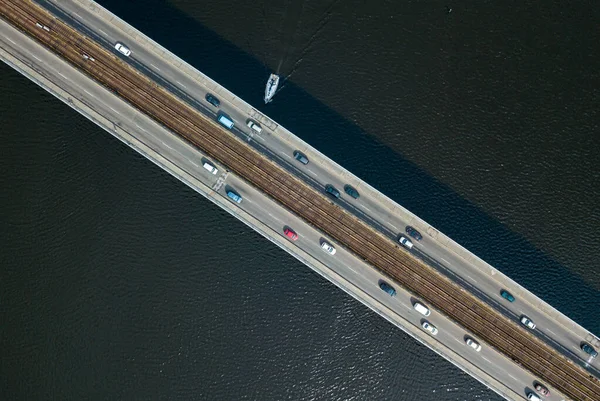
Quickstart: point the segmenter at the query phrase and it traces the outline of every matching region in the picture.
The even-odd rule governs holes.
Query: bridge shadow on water
[[[270,70],[256,58],[229,42],[188,15],[162,0],[146,0],[142,8],[134,2],[115,0],[103,0],[98,2],[201,71],[265,113],[313,146],[411,211],[424,219],[465,247],[594,333],[600,333],[600,321],[594,311],[600,304],[600,292],[569,268],[539,249],[522,236],[510,230],[500,222],[365,131],[288,80],[284,90],[275,97],[273,102],[265,107],[262,101],[263,90]],[[344,141],[332,140],[342,136]]]

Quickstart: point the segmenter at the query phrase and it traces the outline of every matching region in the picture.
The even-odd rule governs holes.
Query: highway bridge
[[[462,347],[460,353],[470,360],[480,357],[464,346],[466,336],[477,339],[484,347],[480,358],[492,365],[482,369],[481,375],[501,377],[501,382],[510,381],[506,374],[516,381],[509,386],[513,393],[501,392],[506,398],[522,399],[537,381],[549,386],[557,400],[562,395],[576,400],[599,400],[598,368],[584,359],[578,348],[580,341],[591,339],[584,329],[555,322],[548,314],[536,310],[534,305],[521,304],[516,311],[490,295],[498,292],[498,284],[488,276],[474,270],[465,272],[465,262],[442,247],[435,247],[433,241],[408,253],[394,240],[405,224],[382,205],[379,198],[364,196],[372,191],[353,183],[363,194],[360,203],[330,200],[322,192],[323,182],[338,183],[341,178],[331,173],[325,164],[313,162],[302,171],[291,158],[290,144],[275,135],[261,137],[246,130],[227,131],[215,123],[213,113],[206,105],[200,106],[188,91],[194,86],[188,77],[179,77],[172,67],[141,49],[134,48],[134,57],[126,59],[116,54],[112,47],[115,29],[105,25],[95,30],[101,22],[91,15],[81,18],[84,8],[75,12],[64,2],[30,2],[1,0],[0,11],[3,19],[87,75],[138,110],[189,143],[203,155],[218,163],[220,170],[228,173],[219,176],[211,189],[221,194],[229,185],[244,195],[243,208],[260,217],[263,202],[273,202],[272,219],[302,228],[301,235],[327,239],[338,248],[337,260],[324,263],[356,266],[355,274],[368,278],[382,314],[395,313],[403,307],[411,312],[410,303],[391,302],[377,288],[378,281],[384,279],[398,289],[397,298],[422,302],[433,308],[431,320],[436,316],[449,323],[435,323],[441,330],[439,341],[457,342],[448,348]],[[533,333],[519,324],[513,315],[524,310],[541,328]],[[201,160],[201,156],[179,144],[182,164]],[[268,127],[278,127],[253,109],[252,116]],[[135,123],[142,130],[148,131],[156,128],[139,119]],[[226,110],[236,121],[243,121],[245,116],[232,110]],[[308,253],[320,252],[317,241],[307,248]],[[17,51],[17,37],[4,43]],[[162,141],[157,148],[173,147]],[[422,319],[413,316],[413,323],[419,324]],[[115,115],[115,120],[120,121],[124,117]],[[112,110],[119,115],[119,106]]]

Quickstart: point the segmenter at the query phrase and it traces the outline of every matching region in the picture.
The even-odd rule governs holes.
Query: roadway
[[[204,178],[208,185],[214,185],[220,177],[226,183],[218,189],[221,195],[228,184],[244,196],[243,209],[267,224],[276,232],[281,233],[283,225],[291,225],[301,237],[294,245],[300,247],[363,289],[415,325],[420,323],[420,317],[410,306],[410,295],[398,288],[398,296],[391,298],[379,290],[377,283],[382,277],[379,273],[339,247],[335,257],[330,257],[321,250],[318,243],[321,234],[234,176],[226,173],[224,166],[219,166],[220,174],[212,176],[200,167],[201,163],[197,151],[182,141],[165,132],[157,133],[163,129],[102,89],[81,76],[74,79],[70,68],[53,61],[40,59],[40,54],[33,45],[19,49],[32,63],[52,72],[56,80],[70,92],[93,103],[103,115],[142,135],[146,143],[186,170]],[[434,312],[429,320],[440,328],[437,338],[449,348],[470,359],[483,370],[506,383],[518,393],[523,394],[523,388],[530,388],[534,378],[501,355],[484,346],[480,354],[473,354],[472,350],[464,345],[464,330]],[[134,53],[131,61],[139,70],[148,70],[144,66],[149,65],[160,73],[163,81],[174,91],[179,90],[194,94],[193,102],[200,110],[214,114],[213,110],[203,100],[206,90],[159,58],[127,41],[116,32],[110,37],[111,26],[97,26],[90,22],[89,26],[107,34],[105,41],[109,47],[119,38],[132,47]],[[291,157],[292,147],[277,136],[266,133],[259,140],[249,136],[246,130],[237,130],[236,134],[250,138],[252,143],[287,167],[297,175],[304,178],[312,176],[308,182],[321,189],[325,183],[330,183],[341,189],[345,182],[318,163],[312,163],[305,167],[298,165]],[[392,237],[396,237],[399,229],[407,223],[388,213],[386,207],[368,198],[363,197],[357,202],[340,201],[342,205]],[[426,237],[416,248],[414,252],[424,258],[431,258],[433,263],[443,260],[462,277],[466,276],[479,283],[471,274],[475,275],[478,271],[470,272],[462,260]],[[228,107],[227,102],[221,99],[223,108],[241,128],[247,116],[238,109]],[[21,43],[21,34],[7,35],[3,38],[4,48],[11,47],[16,51],[15,43]],[[500,290],[490,282],[477,286],[483,294],[495,294]],[[508,313],[519,313],[511,307],[526,308],[517,303],[506,306]],[[542,316],[538,319],[533,310],[525,312],[541,326]],[[85,14],[83,9],[75,11],[80,15]],[[88,20],[93,21],[94,14],[90,14]],[[104,24],[100,19],[96,24]],[[81,20],[88,21],[87,16]]]
[[[518,321],[521,315],[528,315],[537,325],[535,334],[560,352],[600,376],[600,358],[590,360],[580,348],[580,344],[589,333],[580,326],[575,327],[558,324],[555,319],[536,305],[520,298],[518,289],[504,286],[498,282],[493,274],[469,263],[429,236],[419,227],[424,237],[421,242],[414,241],[413,253],[507,316]],[[411,222],[401,215],[392,213],[390,206],[382,203],[381,199],[363,196],[355,200],[344,194],[343,189],[347,179],[317,161],[317,157],[305,149],[301,149],[312,162],[305,166],[294,160],[292,155],[297,145],[274,133],[264,126],[262,135],[256,134],[244,125],[248,117],[247,110],[241,110],[233,106],[217,92],[212,92],[221,102],[220,110],[229,115],[236,123],[233,133],[245,139],[257,149],[315,188],[321,188],[330,183],[340,190],[342,197],[338,202],[343,207],[391,238],[397,238]],[[64,1],[39,1],[48,9],[109,49],[118,41],[125,43],[132,49],[131,57],[122,59],[158,82],[205,114],[215,116],[218,110],[203,99],[211,90],[144,47],[138,46],[117,28],[72,0]],[[514,303],[507,302],[498,294],[503,287],[518,298]],[[356,188],[361,191],[361,182],[349,182]]]

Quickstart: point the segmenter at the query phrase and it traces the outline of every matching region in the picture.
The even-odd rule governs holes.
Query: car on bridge
[[[515,300],[514,296],[504,289],[500,291],[500,295],[504,298],[510,302],[514,302]]]
[[[334,197],[337,199],[341,198],[340,197],[340,193],[333,185],[329,184],[328,183],[325,187],[325,192]]]
[[[381,281],[379,285],[382,290],[387,293],[391,296],[395,296],[396,294],[396,290],[390,285],[383,281]]]
[[[433,325],[427,321],[423,321],[422,325],[423,329],[424,329],[429,332],[434,336],[438,334],[439,330]]]
[[[478,342],[473,339],[469,337],[467,337],[466,341],[465,341],[467,345],[475,350],[475,351],[480,352],[482,347],[481,346]]]
[[[534,387],[536,391],[538,391],[541,395],[546,396],[546,397],[550,395],[550,390],[549,392],[548,388],[540,383],[536,383]]]
[[[240,203],[242,202],[242,197],[234,191],[232,190],[227,190],[227,195],[230,199],[239,204]]]
[[[219,108],[218,107],[220,106],[220,102],[218,98],[217,98],[213,95],[209,93],[207,93],[205,97],[206,101],[215,107]]]
[[[538,395],[533,392],[528,392],[527,395],[527,399],[531,401],[541,401],[541,399]]]
[[[114,47],[118,52],[127,57],[129,57],[131,54],[131,50],[121,42],[117,42]]]
[[[293,153],[294,158],[303,164],[306,165],[309,163],[309,159],[301,152],[297,150],[296,149]]]
[[[353,187],[350,185],[346,184],[344,187],[344,189],[345,193],[355,199],[358,199],[360,196],[359,192]]]
[[[246,123],[247,126],[252,130],[258,134],[260,134],[262,131],[262,127],[255,121],[251,119],[248,119]]]
[[[331,244],[326,241],[323,240],[321,243],[321,248],[327,252],[329,254],[333,256],[336,252],[336,249]]]
[[[413,305],[413,308],[418,312],[426,317],[430,315],[431,313],[430,309],[428,308],[424,305],[419,302],[415,302]]]
[[[412,249],[413,245],[413,243],[405,237],[403,236],[401,236],[398,240],[399,243],[409,250]]]
[[[298,238],[298,236],[296,232],[290,228],[289,227],[285,227],[284,230],[284,234],[293,241],[296,241]]]
[[[595,358],[598,356],[598,352],[590,345],[584,342],[581,344],[581,348],[582,350],[593,358]]]
[[[208,162],[204,162],[203,164],[203,168],[204,168],[212,174],[215,175],[218,173],[218,169],[215,166]]]
[[[523,325],[532,330],[534,330],[536,327],[535,323],[525,315],[522,315],[520,319],[520,321]]]
[[[423,238],[421,234],[421,233],[411,226],[406,226],[406,233],[416,240],[419,241]]]

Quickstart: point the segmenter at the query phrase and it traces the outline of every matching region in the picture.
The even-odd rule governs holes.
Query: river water
[[[68,399],[319,400],[499,400],[498,396],[379,317],[310,270],[3,64],[0,97],[2,116],[0,279],[2,283],[0,341],[0,392],[6,400]],[[102,0],[102,4],[445,233],[595,333],[599,333],[600,261],[600,139],[598,104],[600,81],[598,11],[590,4],[501,2],[468,2],[462,6],[433,1],[286,1],[276,4],[247,1],[146,0],[141,8],[138,1]],[[288,77],[271,105],[261,105],[264,84],[271,70]]]

